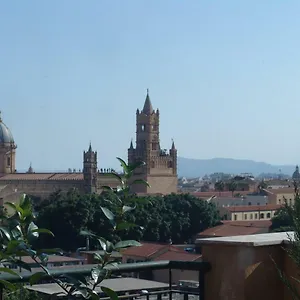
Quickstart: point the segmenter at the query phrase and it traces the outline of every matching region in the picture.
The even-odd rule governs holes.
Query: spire
[[[0,110],[0,124],[2,121],[2,112]]]
[[[142,112],[147,115],[150,115],[153,111],[153,109],[149,95],[149,89],[147,89],[147,94],[144,105]]]
[[[174,150],[176,150],[174,140],[172,138],[172,145],[171,149]]]
[[[130,149],[133,149],[133,140],[131,138]]]
[[[88,151],[91,152],[92,152],[91,140],[90,142]]]

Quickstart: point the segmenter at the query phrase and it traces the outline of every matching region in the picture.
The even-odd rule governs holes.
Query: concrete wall
[[[277,267],[287,273],[288,277],[297,276],[297,270],[294,263],[291,261],[283,248],[283,244],[278,239],[271,242],[264,238],[270,236],[271,238],[274,233],[254,236],[232,237],[211,239],[211,244],[207,240],[202,243],[203,240],[198,240],[202,247],[202,251],[203,261],[207,261],[211,263],[211,270],[205,275],[205,298],[211,300],[264,300],[268,299],[273,300],[288,300],[292,299],[289,291],[280,278]],[[251,244],[249,240],[259,236],[262,236]],[[275,234],[276,239],[279,234]]]

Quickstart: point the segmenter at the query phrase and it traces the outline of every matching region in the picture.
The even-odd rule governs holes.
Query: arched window
[[[7,157],[7,166],[9,167],[11,164],[11,158],[9,157]]]
[[[271,213],[267,213],[267,218],[271,218]]]
[[[247,214],[244,214],[244,219],[247,220]]]
[[[255,219],[259,218],[258,217],[258,214],[256,212],[255,214]]]
[[[253,214],[251,212],[250,217],[250,219],[253,219]]]
[[[261,213],[260,215],[260,219],[264,219],[264,213]]]
[[[141,125],[141,130],[144,131],[146,130],[146,125]]]
[[[235,222],[237,219],[237,215],[235,213],[234,218]]]

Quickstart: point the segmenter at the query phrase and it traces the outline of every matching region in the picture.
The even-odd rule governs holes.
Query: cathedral
[[[1,202],[9,201],[13,202],[17,200],[23,193],[43,199],[52,193],[59,190],[66,191],[72,188],[76,188],[83,193],[101,193],[101,187],[107,185],[116,189],[118,182],[106,175],[109,170],[98,169],[97,162],[97,152],[92,150],[92,146],[90,143],[88,150],[83,152],[83,168],[82,172],[73,172],[57,173],[53,172],[43,173],[35,173],[30,165],[27,173],[21,173],[17,172],[16,159],[17,146],[10,130],[2,120],[0,114],[0,198]],[[160,149],[159,128],[160,111],[153,109],[148,90],[143,109],[136,111],[136,141],[135,148],[132,141],[128,150],[128,163],[132,163],[140,161],[144,161],[146,165],[136,170],[134,177],[140,179],[144,179],[149,183],[150,187],[139,184],[133,186],[135,192],[140,195],[149,194],[168,194],[177,192],[177,151],[173,140],[170,151]]]

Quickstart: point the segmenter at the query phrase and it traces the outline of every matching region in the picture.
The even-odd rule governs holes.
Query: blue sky
[[[130,139],[135,137],[135,110],[143,106],[147,87],[154,107],[159,107],[161,114],[161,148],[169,148],[173,137],[180,156],[192,158],[205,158],[220,157],[243,158],[280,164],[300,162],[299,156],[300,66],[300,2],[276,0],[268,1],[231,1],[121,0],[117,1],[91,0],[87,1],[65,0],[39,1],[27,0],[23,1],[0,1],[0,34],[1,38],[0,57],[0,107],[4,121],[11,129],[18,145],[17,170],[27,169],[31,161],[36,170],[64,170],[68,168],[82,168],[82,151],[87,148],[90,140],[98,152],[98,167],[116,167],[116,156],[126,157]]]

